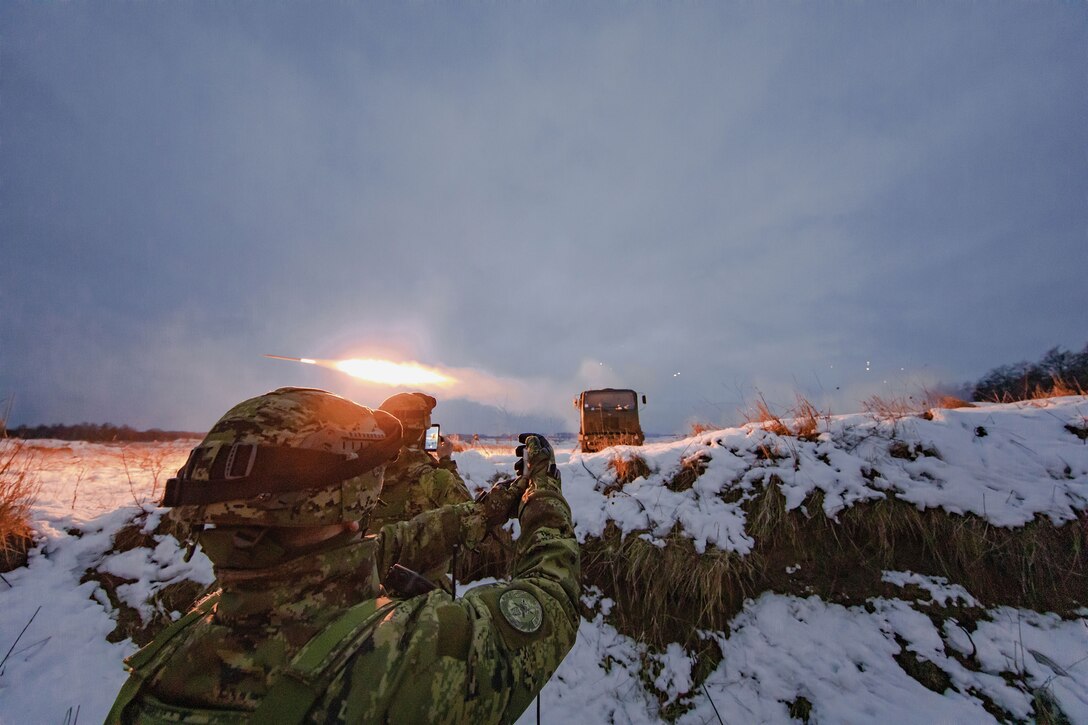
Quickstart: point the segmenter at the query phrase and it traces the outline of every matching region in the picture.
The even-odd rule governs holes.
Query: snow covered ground
[[[661,722],[663,708],[683,723],[812,722],[993,722],[995,707],[1026,721],[1052,701],[1074,722],[1088,723],[1088,609],[1077,620],[1002,606],[985,611],[964,587],[910,572],[885,572],[884,580],[911,593],[901,598],[873,597],[863,606],[848,607],[815,598],[765,593],[748,601],[727,630],[701,633],[722,657],[705,680],[696,685],[694,657],[677,643],[658,652],[618,632],[607,620],[612,602],[591,588],[585,592],[586,612],[575,647],[540,697],[542,721],[589,723]],[[707,546],[746,554],[752,546],[741,503],[774,473],[790,507],[798,507],[815,489],[824,492],[824,514],[833,518],[848,505],[885,497],[982,517],[999,526],[1019,526],[1041,515],[1056,524],[1085,525],[1077,516],[1088,508],[1088,444],[1078,432],[1088,428],[1088,398],[1074,397],[1024,403],[935,411],[931,421],[916,417],[881,421],[859,414],[826,420],[816,440],[779,437],[752,426],[592,454],[560,449],[557,456],[580,540],[599,535],[609,523],[657,542],[677,524],[702,552]],[[130,579],[116,594],[147,617],[152,615],[148,599],[158,589],[180,581],[212,582],[210,565],[199,553],[187,564],[173,538],[159,537],[154,546],[109,555],[112,535],[141,511],[148,512],[144,528],[150,533],[162,512],[151,504],[194,442],[122,446],[52,442],[34,443],[44,482],[33,520],[40,539],[26,567],[4,574],[0,595],[0,724],[43,723],[101,721],[125,677],[120,661],[136,649],[130,640],[108,643],[115,613],[99,584],[81,580],[89,568]],[[454,455],[471,488],[483,488],[497,474],[511,472],[513,452],[468,450]],[[651,473],[618,489],[609,461],[615,456],[641,455]],[[696,456],[706,471],[686,490],[673,491],[664,485]],[[932,613],[950,607],[977,612],[974,630]],[[940,692],[919,682],[919,670],[936,677]],[[536,722],[532,707],[521,722]]]

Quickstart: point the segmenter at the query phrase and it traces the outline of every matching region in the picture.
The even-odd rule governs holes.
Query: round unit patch
[[[509,624],[519,631],[525,633],[534,633],[540,629],[543,621],[543,613],[541,605],[534,596],[524,590],[516,589],[511,589],[502,594],[499,599],[499,607],[502,614]]]

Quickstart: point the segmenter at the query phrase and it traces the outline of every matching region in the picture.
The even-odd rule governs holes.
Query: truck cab
[[[645,437],[640,426],[638,408],[638,396],[634,390],[607,388],[583,391],[574,401],[574,407],[580,411],[579,445],[582,452],[595,452],[614,445],[642,445]],[[642,403],[646,404],[646,396],[642,395]]]

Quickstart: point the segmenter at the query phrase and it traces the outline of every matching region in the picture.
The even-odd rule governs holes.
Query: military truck
[[[642,445],[645,437],[640,425],[638,411],[638,397],[634,390],[607,388],[583,391],[574,401],[574,407],[580,411],[579,445],[582,452],[595,452],[614,445]],[[642,395],[642,403],[646,405],[646,396]]]

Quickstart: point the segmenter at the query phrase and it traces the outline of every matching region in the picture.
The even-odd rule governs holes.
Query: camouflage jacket
[[[404,448],[395,461],[386,465],[379,503],[372,515],[368,529],[369,533],[378,533],[385,525],[408,520],[426,511],[447,505],[464,503],[472,499],[463,480],[455,471],[437,461],[427,452]],[[440,586],[447,586],[446,574],[451,570],[451,559],[447,556],[432,566],[417,572]]]
[[[397,459],[385,466],[380,501],[371,518],[370,533],[376,533],[387,524],[410,519],[425,511],[446,505],[464,503],[472,499],[462,478],[457,474],[456,470],[443,465],[426,452],[412,449],[402,449]]]
[[[473,546],[485,535],[486,526],[474,503],[445,507],[384,528],[379,535],[341,542],[266,570],[219,572],[222,589],[216,606],[196,610],[161,656],[133,656],[134,672],[106,722],[163,723],[257,722],[265,717],[257,709],[266,698],[298,702],[281,675],[312,640],[337,626],[341,614],[363,605],[379,610],[375,618],[350,638],[351,648],[300,711],[301,722],[512,722],[529,705],[574,643],[578,623],[579,557],[568,506],[560,494],[529,499],[520,512],[523,530],[510,582],[479,587],[456,599],[440,590],[405,600],[378,599],[377,573],[396,562],[419,571],[456,545]]]

